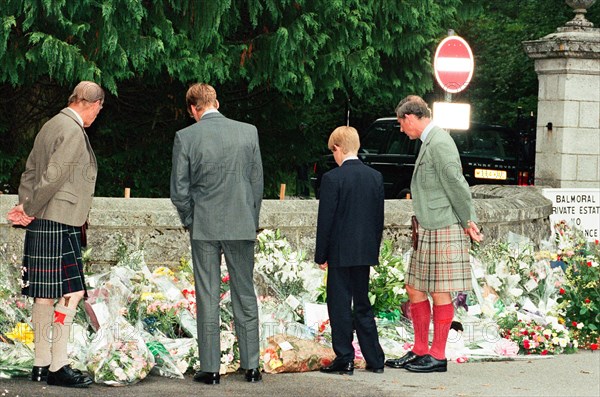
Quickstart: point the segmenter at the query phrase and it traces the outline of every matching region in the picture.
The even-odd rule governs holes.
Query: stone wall
[[[126,198],[104,198],[96,197],[90,215],[90,225],[88,238],[93,269],[104,267],[116,261],[119,247],[123,246],[130,250],[143,248],[146,260],[150,266],[166,265],[175,266],[181,257],[190,258],[190,251],[187,231],[182,228],[177,214],[169,199]],[[497,186],[482,185],[472,188],[476,211],[485,236],[486,243],[505,237],[509,231],[530,237],[536,244],[549,237],[550,231],[549,217],[552,203],[541,195],[541,190],[535,187]],[[279,228],[293,246],[306,252],[308,259],[312,257],[314,246],[318,200],[264,200],[260,218],[260,227],[271,229]],[[391,239],[398,251],[408,250],[410,244],[410,218],[413,213],[411,200],[387,200],[385,204],[385,224],[384,239]],[[10,227],[4,216],[0,227],[0,238],[4,246],[5,255],[21,257],[24,229]],[[16,195],[0,195],[0,212],[5,215],[17,201]]]

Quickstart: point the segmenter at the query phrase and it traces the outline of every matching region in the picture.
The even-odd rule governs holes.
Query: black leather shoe
[[[32,370],[31,379],[33,381],[41,382],[42,381],[46,381],[48,376],[49,368],[49,366],[33,366]]]
[[[400,358],[396,359],[389,359],[385,361],[385,365],[389,367],[398,369],[401,368],[405,368],[406,365],[414,361],[422,356],[417,355],[411,351],[408,351],[405,355]]]
[[[198,371],[194,376],[194,381],[198,382],[202,382],[206,384],[219,384],[220,382],[220,374],[211,372]]]
[[[245,377],[246,381],[251,382],[258,382],[262,380],[262,376],[259,369],[258,368],[254,368],[252,369],[247,369],[245,373]]]
[[[354,369],[354,362],[345,362],[334,360],[330,365],[320,368],[320,372],[327,373],[336,373],[340,374],[353,375]]]
[[[86,388],[93,383],[92,379],[88,376],[84,374],[77,370],[72,369],[69,365],[62,366],[62,368],[55,372],[49,371],[47,378],[47,385],[53,385],[66,387],[81,388]]]
[[[376,368],[372,367],[369,365],[368,364],[365,368],[365,370],[375,373],[380,374],[384,373],[384,368],[382,367]]]
[[[408,364],[406,364],[404,368],[412,372],[419,372],[423,373],[436,372],[447,372],[447,359],[439,360],[428,354]]]

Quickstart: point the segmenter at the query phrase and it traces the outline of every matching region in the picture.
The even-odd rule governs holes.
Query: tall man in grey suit
[[[197,319],[199,354],[201,370],[195,374],[194,380],[208,384],[220,384],[220,345],[219,308],[221,255],[224,254],[231,281],[231,292],[235,329],[239,345],[241,366],[245,370],[245,377],[248,382],[259,382],[262,377],[259,370],[259,338],[257,301],[253,285],[254,249],[263,192],[263,172],[257,130],[255,126],[226,118],[218,111],[219,105],[215,89],[211,85],[198,83],[191,86],[186,93],[187,110],[197,122],[177,132],[174,140],[170,189],[171,200],[177,209],[183,224],[190,234],[197,304]]]
[[[415,165],[411,182],[414,212],[418,221],[418,246],[412,253],[406,277],[406,288],[409,296],[415,343],[413,349],[401,358],[386,361],[386,365],[395,368],[404,368],[413,372],[444,372],[448,369],[445,353],[446,342],[454,312],[451,291],[465,291],[471,289],[471,276],[469,260],[469,238],[479,242],[482,238],[476,223],[476,217],[468,184],[463,176],[459,153],[451,136],[432,122],[430,109],[420,97],[411,95],[400,102],[396,110],[401,129],[410,139],[420,139],[422,143]],[[429,327],[432,311],[434,332],[431,348],[428,341]],[[428,293],[433,301],[433,311],[428,300]]]
[[[67,353],[67,346],[70,336],[71,328],[78,304],[86,292],[81,251],[84,228],[92,203],[96,183],[97,165],[95,156],[84,128],[92,124],[102,108],[105,95],[103,90],[96,82],[82,81],[76,86],[68,100],[68,106],[44,124],[37,135],[21,178],[19,189],[19,204],[7,214],[13,225],[26,226],[23,266],[23,294],[34,298],[32,313],[35,353],[31,378],[34,381],[45,381],[50,385],[83,388],[92,383],[91,379],[76,369],[71,368]]]

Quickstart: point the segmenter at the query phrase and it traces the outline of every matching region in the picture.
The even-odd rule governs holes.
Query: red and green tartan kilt
[[[417,250],[413,251],[405,280],[405,283],[420,291],[429,292],[471,291],[472,286],[470,260],[469,256],[470,238],[459,224],[454,224],[441,229],[427,230],[419,225],[418,230],[418,245]]]
[[[25,237],[23,264],[23,283],[22,294],[36,298],[60,298],[66,294],[81,291],[86,292],[81,251],[81,227],[75,227],[44,219],[36,219],[27,226]]]

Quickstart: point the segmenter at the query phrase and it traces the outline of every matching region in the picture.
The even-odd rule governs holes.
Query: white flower
[[[568,340],[569,339],[562,337],[564,338],[559,338],[559,345],[564,348],[565,347],[567,346]]]
[[[523,293],[523,290],[519,288],[511,288],[510,290],[509,288],[509,292],[512,296],[516,297],[520,297]]]
[[[581,322],[580,321],[577,325],[577,329],[581,330],[584,326],[585,325]]]
[[[494,289],[498,289],[502,286],[502,282],[501,281],[496,275],[492,274],[488,275],[486,275],[485,278],[487,284]]]
[[[499,276],[497,277],[505,278],[509,276],[510,275],[509,268],[505,260],[499,262],[496,266],[496,271],[495,273]]]

